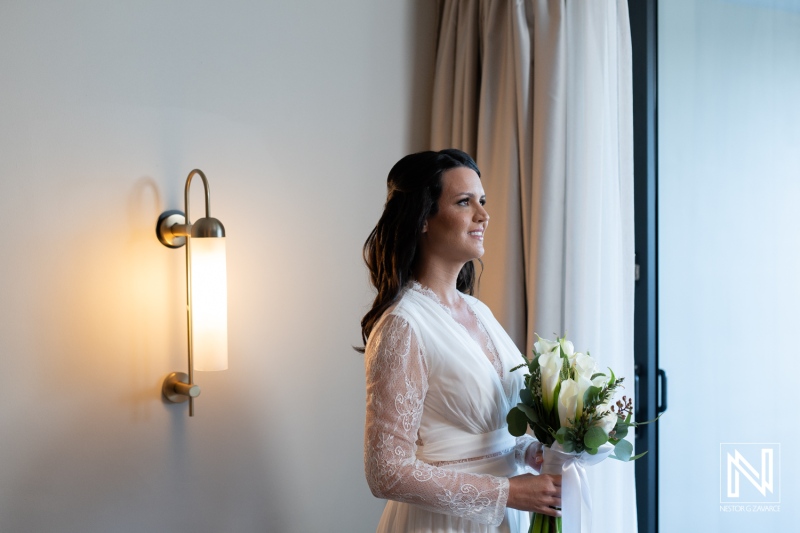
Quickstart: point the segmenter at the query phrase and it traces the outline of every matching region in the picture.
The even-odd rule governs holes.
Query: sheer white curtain
[[[633,394],[633,310],[634,268],[631,59],[627,0],[444,0],[440,2],[440,22],[434,90],[432,134],[433,149],[455,146],[473,155],[481,169],[491,215],[480,294],[519,346],[529,351],[535,331],[545,337],[566,332],[580,350],[589,349],[600,361],[628,379],[627,393]],[[634,465],[608,461],[590,469],[594,512],[594,531],[636,532]]]

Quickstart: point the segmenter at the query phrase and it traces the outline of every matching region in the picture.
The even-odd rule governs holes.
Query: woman
[[[517,402],[524,374],[509,371],[521,362],[521,354],[485,305],[471,296],[476,278],[472,260],[482,257],[484,233],[489,220],[478,168],[468,154],[455,149],[406,155],[388,173],[388,195],[383,215],[365,243],[364,254],[377,295],[372,308],[362,320],[362,335],[366,345],[367,413],[365,436],[365,466],[368,483],[375,496],[389,499],[377,532],[520,532],[528,530],[530,511],[559,516],[561,476],[533,475],[525,470],[540,463],[539,445],[529,435],[517,439],[508,433],[504,417]]]

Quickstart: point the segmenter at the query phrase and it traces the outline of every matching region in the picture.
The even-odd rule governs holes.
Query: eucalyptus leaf
[[[628,427],[630,426],[617,424],[618,425],[614,427],[615,438],[620,439],[621,439],[627,436],[628,432]]]
[[[566,440],[565,442],[561,443],[563,448],[565,452],[570,453],[574,452],[575,451],[575,447],[574,442],[570,440]]]
[[[558,442],[563,445],[565,442],[567,435],[567,428],[565,427],[561,427],[556,433],[555,437]]]
[[[587,448],[598,448],[602,445],[608,442],[608,435],[601,427],[595,426],[588,429],[584,437],[584,443]]]
[[[525,388],[520,391],[520,398],[521,402],[529,406],[533,406],[533,397],[531,391],[527,388]]]
[[[593,448],[587,447],[586,446],[585,451],[591,455],[596,455],[598,452],[598,448]]]
[[[634,461],[640,458],[648,453],[648,451],[645,451],[641,453],[634,456],[630,458],[630,461]]]
[[[629,441],[625,440],[621,440],[614,448],[614,454],[619,460],[624,461],[629,461],[631,457],[633,450],[633,446]]]
[[[535,423],[539,423],[539,418],[538,414],[535,409],[523,403],[520,403],[515,407],[524,413],[530,421]]]
[[[526,433],[528,425],[528,418],[521,410],[514,406],[509,412],[507,416],[508,430],[511,435],[518,437],[523,435]]]

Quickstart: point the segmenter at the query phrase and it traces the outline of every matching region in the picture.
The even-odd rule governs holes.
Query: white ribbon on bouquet
[[[591,533],[592,527],[592,501],[585,467],[599,463],[608,457],[615,448],[609,443],[600,446],[596,455],[591,455],[586,452],[576,453],[565,452],[559,442],[554,442],[551,447],[543,447],[543,463],[541,473],[562,476],[562,533]]]

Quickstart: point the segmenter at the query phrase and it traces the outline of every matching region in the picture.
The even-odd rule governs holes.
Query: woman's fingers
[[[537,475],[525,474],[509,478],[509,491],[508,506],[514,508],[527,511],[532,511],[553,516],[561,516],[558,508],[561,504],[561,476],[553,475]]]

